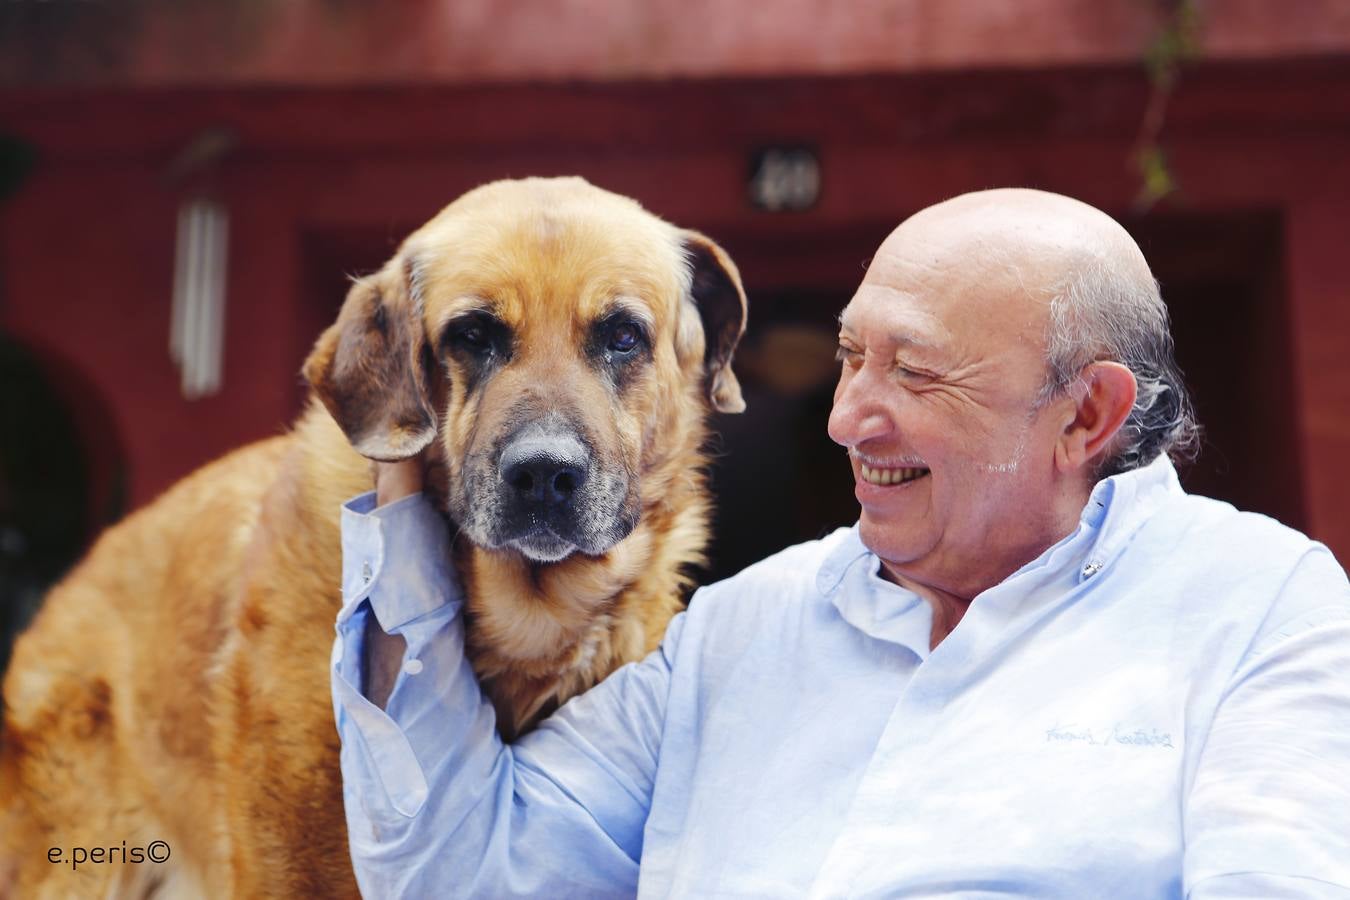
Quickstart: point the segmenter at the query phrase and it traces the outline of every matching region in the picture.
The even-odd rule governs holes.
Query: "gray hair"
[[[1099,479],[1147,465],[1165,451],[1175,462],[1193,461],[1198,449],[1200,432],[1182,375],[1175,362],[1167,310],[1155,279],[1134,277],[1106,257],[1093,255],[1074,266],[1069,276],[1052,294],[1047,339],[1049,376],[1038,400],[1038,406],[1068,391],[1079,380],[1084,368],[1093,362],[1107,360],[1124,364],[1136,377],[1137,394],[1133,408],[1095,472]]]

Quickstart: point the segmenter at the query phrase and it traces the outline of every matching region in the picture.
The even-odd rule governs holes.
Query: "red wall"
[[[36,92],[0,97],[0,122],[35,146],[40,164],[0,212],[0,326],[30,346],[50,349],[99,388],[132,468],[132,499],[142,503],[181,475],[233,445],[277,432],[297,409],[297,369],[309,343],[340,302],[341,279],[323,273],[351,247],[379,255],[456,194],[487,179],[530,174],[580,173],[607,188],[634,195],[659,214],[748,246],[797,248],[789,252],[761,251],[743,265],[751,292],[801,285],[855,283],[874,246],[856,246],[853,263],[825,260],[809,252],[817,237],[872,233],[945,196],[990,185],[1031,185],[1067,193],[1127,216],[1139,185],[1128,161],[1147,93],[1142,77],[1131,69],[687,83],[327,90]],[[1283,223],[1282,316],[1293,366],[1290,426],[1295,454],[1271,464],[1297,468],[1307,529],[1350,559],[1350,487],[1340,463],[1350,455],[1350,256],[1342,251],[1350,192],[1350,67],[1327,62],[1295,65],[1211,66],[1188,74],[1170,108],[1164,140],[1183,192],[1149,215],[1260,211]],[[235,131],[239,145],[220,165],[212,185],[231,211],[225,392],[206,400],[184,402],[167,352],[173,239],[177,205],[192,187],[168,179],[169,162],[204,128],[223,125]],[[773,215],[751,209],[744,196],[750,151],[772,142],[808,143],[818,148],[825,176],[820,204],[808,213]]]
[[[7,11],[9,30],[0,34],[0,82],[131,87],[421,85],[500,81],[620,81],[658,78],[765,77],[937,72],[1135,64],[1180,7],[1191,7],[1190,32],[1200,59],[1223,62],[1340,55],[1350,50],[1350,8],[1341,0],[1199,0],[1015,0],[776,0],[772,4],[698,0],[408,0],[374,5],[327,0],[252,0],[248,3],[178,3],[125,0],[118,3],[32,3]]]

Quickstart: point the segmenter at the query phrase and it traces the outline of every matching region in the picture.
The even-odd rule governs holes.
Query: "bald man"
[[[1270,520],[1183,492],[1169,457],[1188,453],[1196,433],[1155,282],[1134,241],[1107,215],[1069,198],[1024,189],[969,193],[916,214],[888,236],[839,320],[841,373],[828,433],[849,452],[861,514],[856,526],[783,552],[697,594],[649,659],[622,669],[509,748],[499,742],[463,651],[458,597],[445,576],[445,527],[423,499],[388,505],[421,489],[417,465],[384,467],[373,513],[344,515],[344,547],[375,545],[386,532],[408,536],[381,548],[382,572],[341,614],[334,676],[351,847],[359,882],[368,896],[693,897],[1350,897],[1350,585],[1326,548]],[[445,600],[409,634],[384,635],[371,615],[401,585],[420,585]],[[424,675],[397,677],[388,715],[354,689],[417,658]]]

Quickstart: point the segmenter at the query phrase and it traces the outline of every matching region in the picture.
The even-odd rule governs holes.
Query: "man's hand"
[[[373,466],[378,506],[383,506],[407,496],[422,491],[424,482],[424,460],[421,453],[411,458],[390,463],[376,462]]]
[[[372,612],[367,619],[364,644],[365,654],[363,669],[365,673],[364,693],[369,700],[381,709],[385,708],[396,681],[406,647],[403,636],[384,633]],[[383,506],[421,491],[424,483],[424,459],[419,453],[410,459],[389,463],[378,462],[373,465],[376,490],[377,506]]]

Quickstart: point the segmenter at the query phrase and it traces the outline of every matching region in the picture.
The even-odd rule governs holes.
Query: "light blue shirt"
[[[501,743],[464,653],[460,596],[447,560],[446,525],[420,495],[374,511],[368,494],[343,509],[344,607],[338,618],[332,678],[351,848],[360,887],[370,897],[848,897],[1223,898],[1350,897],[1350,585],[1328,549],[1267,518],[1184,493],[1164,458],[1096,485],[1076,531],[975,600],[954,632],[930,652],[931,607],[916,595],[879,577],[879,562],[851,528],[784,551],[694,595],[688,611],[673,618],[660,651],[621,669],[510,747]],[[359,694],[362,633],[372,609],[382,627],[407,639],[405,663],[384,713]]]

